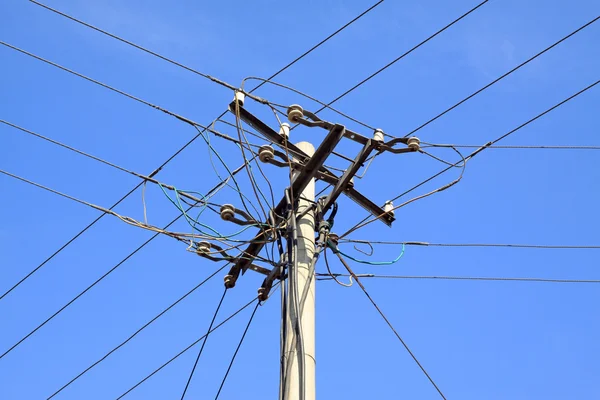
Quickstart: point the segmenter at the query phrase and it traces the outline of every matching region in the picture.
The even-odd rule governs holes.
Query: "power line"
[[[572,95],[544,111],[494,140],[483,145],[462,160],[452,165],[447,167],[406,191],[395,197],[390,201],[394,201],[409,193],[446,172],[465,161],[471,159],[484,150],[489,146],[493,145],[509,136],[556,109],[592,88],[598,84],[600,80],[597,81],[589,85]],[[362,220],[344,233],[340,238],[343,238],[352,232],[373,222],[378,219],[367,217]],[[403,205],[411,202],[411,200],[393,208],[395,210]]]
[[[119,396],[116,400],[120,400],[151,377],[161,370],[201,341],[206,338],[208,334],[210,334],[219,328],[231,319],[253,303],[258,299],[254,298],[231,315],[211,329],[208,333],[196,340],[188,346],[166,362],[152,372],[134,385],[125,392]]]
[[[494,80],[444,111],[406,134],[404,137],[408,137],[441,117],[477,95],[493,85],[542,55],[560,44],[600,19],[600,15],[577,29],[541,51]]]
[[[371,303],[387,324],[397,338],[411,357],[431,383],[435,388],[442,399],[446,400],[446,398],[435,382],[432,378],[427,371],[419,361],[385,315],[372,298],[369,294],[366,289],[357,276],[346,262],[341,254],[335,253],[348,272],[357,283],[363,292],[367,297]]]
[[[271,76],[254,88],[251,92],[252,92],[263,86],[263,85],[283,72],[306,56],[329,40],[341,32],[355,22],[368,13],[381,4],[385,0],[380,0],[375,3],[356,17],[345,24],[337,30],[315,45],[304,53],[282,68],[276,73]]]
[[[252,313],[244,331],[236,349],[233,355],[229,365],[221,383],[217,393],[214,400],[217,400],[225,383],[229,373],[232,367],[236,357],[248,331],[257,310],[261,303],[258,301]]]
[[[492,145],[487,148],[494,149],[534,149],[557,150],[600,150],[600,146],[590,146],[568,145]],[[429,144],[420,147],[422,148],[433,147],[437,148],[442,147],[469,148],[478,148],[482,145],[464,145],[458,144],[454,145],[440,144]]]
[[[32,53],[12,45],[0,40],[0,45],[4,45],[4,46],[21,53],[38,60],[88,81],[107,89],[133,100],[140,103],[167,114],[193,126],[201,127],[201,128],[206,129],[206,127],[187,118],[182,116],[135,96],[121,90],[99,81],[82,74],[56,63]]]
[[[381,68],[346,91],[318,110],[317,113],[323,110],[327,107],[338,101],[367,82],[393,65],[414,51],[440,34],[467,16],[488,2],[490,0],[485,0],[448,24],[427,38],[404,53]]]
[[[200,358],[213,325],[229,288],[225,288],[222,296],[219,302],[211,321],[203,342],[196,358],[183,392],[181,398],[183,400],[194,374],[196,368]]]
[[[54,397],[69,386],[86,373],[111,355],[130,341],[146,328],[179,303],[190,295],[223,270],[228,264],[225,264],[178,299],[158,314],[137,330],[125,340],[115,347],[77,375],[57,390],[46,399],[49,400]]]
[[[356,274],[357,277],[362,278],[395,279],[424,280],[461,280],[470,281],[501,281],[532,282],[555,283],[600,283],[600,280],[565,279],[539,278],[498,277],[481,277],[459,276],[413,276],[391,275],[360,274]],[[316,276],[322,276],[317,280],[330,280],[335,278],[333,277],[352,277],[352,275],[335,273],[336,274],[323,274],[317,273]]]
[[[38,330],[68,307],[79,298],[109,275],[121,265],[158,236],[161,232],[157,232],[152,236],[104,274],[90,285],[57,311],[22,338],[7,350],[0,356],[0,359],[9,353]],[[58,192],[22,178],[4,171],[0,170],[0,172],[15,178],[58,194],[63,195]],[[180,214],[163,228],[164,231],[181,218],[185,214]],[[34,270],[19,282],[23,282],[25,279],[33,274]],[[209,193],[219,187],[222,183],[217,184]],[[236,173],[242,170],[242,166],[235,171]],[[195,206],[193,205],[188,208],[188,211]],[[65,197],[69,198],[71,197],[65,194]],[[79,202],[82,202],[73,198],[71,198]],[[12,287],[14,288],[20,283]],[[39,266],[36,270],[40,268]]]
[[[387,245],[423,246],[426,247],[499,247],[516,248],[539,249],[600,249],[600,245],[551,245],[529,244],[518,244],[496,243],[436,243],[417,241],[407,241],[403,242],[395,241],[373,241],[361,240],[341,239],[340,243],[374,244]]]
[[[48,257],[29,273],[7,291],[0,296],[0,301],[12,291],[35,273],[47,263],[60,253],[107,214],[105,212],[95,219],[75,235]],[[374,6],[346,24],[331,35],[317,44],[290,63],[273,74],[269,79],[273,79],[281,73],[306,56],[342,31],[369,11],[374,8]],[[197,138],[202,136],[206,128],[199,132],[172,155],[150,174],[147,176],[152,177],[159,172],[171,161],[194,142]],[[109,211],[113,209],[127,198],[140,187],[144,184],[140,182],[109,208]],[[229,111],[225,109],[215,120],[221,119]],[[248,92],[252,93],[256,90],[262,85],[260,85]],[[383,1],[380,1],[374,5],[378,5]],[[5,43],[0,41],[1,44]]]

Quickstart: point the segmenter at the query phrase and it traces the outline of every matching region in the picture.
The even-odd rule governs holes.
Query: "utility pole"
[[[287,304],[282,304],[282,310],[288,310],[284,314],[288,333],[282,346],[283,351],[282,358],[284,365],[291,365],[290,369],[283,372],[287,378],[285,382],[281,382],[284,400],[301,400],[300,390],[304,391],[304,400],[315,400],[316,396],[315,347],[315,285],[314,269],[310,270],[315,250],[315,214],[314,210],[315,182],[314,177],[309,182],[297,200],[297,208],[293,214],[301,215],[294,227],[296,231],[293,236],[297,237],[297,258],[290,263],[289,275],[298,277],[296,281],[288,279],[288,294],[292,289],[289,284],[294,283],[297,288],[301,334],[303,345],[303,355],[297,354],[297,338],[294,332],[292,317],[290,312],[295,306],[289,302],[295,298],[288,295],[286,300]],[[300,142],[296,146],[309,156],[314,156],[314,146],[307,142]],[[298,361],[298,356],[303,357],[304,371],[301,378]],[[306,290],[306,296],[303,300],[303,294]]]
[[[330,231],[337,209],[337,199],[343,194],[372,214],[374,218],[389,226],[395,220],[392,203],[386,202],[382,208],[354,188],[353,177],[374,153],[388,152],[395,154],[419,151],[419,139],[415,137],[393,139],[385,142],[385,134],[377,128],[370,139],[341,125],[321,120],[317,115],[297,105],[290,106],[286,112],[290,122],[310,128],[320,128],[328,131],[316,149],[311,143],[301,142],[295,145],[289,142],[290,125],[282,123],[278,132],[273,129],[244,108],[244,94],[238,91],[229,107],[238,121],[243,121],[264,137],[270,144],[259,147],[258,158],[261,162],[284,168],[290,168],[291,178],[290,184],[280,202],[271,210],[269,219],[263,223],[254,220],[251,216],[229,204],[222,205],[220,213],[222,219],[241,225],[253,224],[259,227],[258,232],[238,257],[231,256],[222,248],[214,243],[204,242],[199,243],[196,250],[199,255],[214,261],[226,260],[234,264],[224,279],[226,288],[233,288],[240,276],[250,270],[266,276],[258,292],[258,301],[266,301],[276,279],[282,282],[282,313],[280,351],[280,400],[316,400],[315,349],[315,264],[320,253],[330,244]],[[344,137],[363,146],[354,159],[343,157],[350,162],[344,173],[338,177],[323,164]],[[254,264],[265,244],[276,240],[282,258],[278,264],[271,262],[271,269]],[[315,180],[320,180],[333,187],[327,195],[315,200]],[[287,252],[283,248],[283,238],[287,239]],[[324,216],[331,210],[326,221]],[[314,238],[318,232],[318,242]]]

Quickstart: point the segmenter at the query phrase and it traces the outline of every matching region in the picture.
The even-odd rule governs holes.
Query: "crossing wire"
[[[124,263],[158,236],[161,232],[157,232],[123,259],[90,285],[53,314],[17,342],[2,354],[0,355],[0,359],[4,357],[32,335],[50,321],[67,308],[78,299],[113,272]],[[5,174],[50,191],[59,194],[58,192],[26,180],[10,173],[0,170],[1,173]],[[165,230],[181,218],[184,214],[180,214],[162,229]],[[233,172],[238,173],[243,170],[243,166],[241,166]],[[211,189],[210,193],[218,188],[222,183],[222,182]],[[188,209],[189,210],[195,205],[191,205]],[[66,197],[70,199],[70,196],[64,195]],[[72,198],[76,201],[81,202],[79,200]]]
[[[600,17],[599,15],[593,19],[569,34],[563,37],[556,42],[536,54],[489,83],[473,93],[447,109],[411,131],[404,136],[405,138],[415,133],[444,115],[453,110],[490,87],[513,73],[529,63],[552,49],[597,21]]]
[[[491,0],[485,0],[474,7],[428,37],[384,66],[341,94],[331,101],[325,106],[321,107],[316,113],[320,112],[329,106],[335,103],[352,92],[402,59],[443,32],[469,15],[490,1]]]
[[[78,379],[107,358],[134,338],[145,329],[178,304],[223,270],[228,264],[225,264],[218,269],[170,305],[150,320],[137,330],[125,340],[105,354],[99,359],[93,363],[49,396],[47,400],[51,399],[68,387]]]
[[[230,362],[230,363],[223,378],[217,393],[214,400],[217,400],[220,394],[237,355],[253,320],[257,310],[262,303],[258,301],[252,313],[243,333]]]
[[[103,213],[85,227],[66,242],[30,272],[0,296],[1,300],[29,278],[82,235],[104,217],[107,213]],[[327,42],[373,9],[382,3],[383,0],[378,2],[361,14],[347,23],[323,40],[273,74],[269,79],[273,79],[299,61]],[[206,127],[200,132],[199,132],[187,142],[150,174],[147,176],[152,177],[158,173],[168,164],[184,150],[205,133]],[[109,210],[113,210],[116,207],[142,186],[144,182],[140,182],[110,207]],[[227,114],[228,110],[226,110],[213,120],[218,120]],[[259,85],[247,93],[253,93],[263,85]],[[188,123],[187,118],[183,121]],[[1,45],[5,43],[0,41]]]
[[[446,400],[445,396],[433,379],[408,346],[379,307],[372,298],[360,280],[350,267],[345,261],[342,255],[338,253],[335,253],[348,272],[357,283],[363,292],[380,315],[409,354],[413,360],[418,366],[423,373],[434,387],[442,399]]]
[[[152,372],[139,381],[133,386],[115,399],[120,400],[147,380],[153,376],[176,359],[188,351],[201,341],[207,337],[207,335],[212,333],[223,325],[235,316],[248,307],[258,299],[254,298],[247,303],[231,315],[211,329],[208,333],[202,336],[193,342],[184,349],[170,359]]]
[[[464,159],[470,160],[489,146],[493,145],[511,135],[561,106],[594,87],[600,82],[598,79],[597,81],[589,85],[572,95],[532,118],[504,134],[494,140],[487,143],[480,147]],[[450,170],[464,161],[462,160],[450,166],[449,166],[406,191],[395,197],[390,201],[394,201],[400,198],[439,176]],[[377,218],[371,218],[367,216],[339,237],[343,238],[351,233],[377,220]],[[410,200],[392,209],[395,210],[412,201]]]
[[[180,399],[183,400],[185,396],[192,379],[198,363],[201,357],[202,353],[215,321],[224,299],[229,289],[226,287],[216,309],[211,321],[204,339],[197,356],[184,389]]]

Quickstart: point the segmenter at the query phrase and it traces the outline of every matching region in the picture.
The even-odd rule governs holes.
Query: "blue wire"
[[[373,261],[359,260],[343,252],[336,246],[330,241],[328,241],[328,246],[332,249],[334,253],[338,253],[356,262],[363,264],[381,266],[391,265],[396,263],[403,257],[405,250],[405,243],[402,244],[402,250],[399,256],[395,259],[391,261],[379,261],[381,262]]]
[[[164,194],[171,202],[183,215],[188,223],[192,228],[205,235],[210,236],[214,238],[221,239],[227,239],[232,238],[239,235],[244,232],[248,229],[255,226],[262,226],[262,224],[251,224],[246,226],[239,231],[228,235],[223,235],[221,234],[213,228],[205,224],[198,222],[198,219],[207,207],[206,202],[207,201],[206,197],[201,194],[200,195],[204,204],[197,217],[194,221],[188,215],[185,210],[182,206],[180,200],[179,193],[184,191],[177,190],[175,187],[173,188],[176,195],[177,203],[169,196],[165,189],[163,185],[159,183],[159,185]],[[198,228],[196,225],[203,227],[215,233],[216,236],[205,232]],[[187,192],[190,193],[195,193],[199,194],[198,192]]]

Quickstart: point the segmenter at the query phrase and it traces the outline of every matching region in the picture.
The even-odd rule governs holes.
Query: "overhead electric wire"
[[[247,333],[254,318],[255,314],[257,310],[262,303],[258,301],[252,313],[243,333],[234,353],[225,374],[223,378],[217,393],[214,400],[217,400],[220,394],[235,360]]]
[[[539,249],[600,249],[600,245],[555,245],[533,244],[518,244],[496,243],[435,243],[419,241],[406,241],[402,242],[398,241],[377,241],[350,239],[339,239],[340,243],[358,243],[376,245],[397,245],[414,246],[437,247],[501,247],[516,248]]]
[[[356,282],[380,315],[384,320],[397,338],[411,357],[431,383],[437,391],[440,396],[445,400],[447,400],[445,396],[427,371],[419,361],[385,315],[369,294],[366,289],[357,276],[346,262],[341,254],[335,253],[348,272]]]
[[[489,149],[525,149],[560,150],[600,150],[600,146],[572,145],[497,145],[488,146]],[[445,147],[466,148],[478,148],[482,145],[474,145],[452,144],[453,145],[445,144],[428,144],[420,147],[422,148],[428,148],[432,147],[439,148]]]
[[[485,0],[474,7],[428,37],[381,68],[350,88],[340,95],[318,110],[317,113],[332,105],[376,76],[384,71],[405,57],[443,32],[490,1],[491,0]]]
[[[22,338],[16,343],[3,353],[0,356],[0,360],[37,331],[72,304],[74,302],[93,287],[104,279],[135,254],[158,236],[161,232],[157,232],[152,236],[104,274],[90,285],[53,314]],[[42,186],[26,180],[22,178],[4,171],[0,170],[0,172],[15,178],[34,185],[42,188]],[[183,214],[180,214],[162,229],[165,230],[181,218]],[[57,194],[61,193],[52,189],[43,187],[44,188]],[[222,182],[213,188],[213,189],[218,188],[222,183]],[[73,198],[72,199],[79,202],[82,202],[80,200]],[[242,167],[237,169],[241,171]]]
[[[368,13],[381,4],[385,0],[379,0],[370,7],[354,18],[346,23],[324,39],[302,54],[282,68],[276,73],[265,80],[269,81],[274,78],[287,69],[319,47],[351,25],[358,20]],[[250,91],[251,92],[255,91],[266,83],[264,80],[260,84]]]
[[[201,341],[206,338],[208,334],[210,334],[219,328],[231,319],[249,306],[253,303],[258,299],[254,298],[228,317],[215,326],[206,334],[200,337],[170,359],[134,385],[125,392],[115,399],[120,400],[151,377],[161,370]]]
[[[408,137],[441,117],[477,95],[501,80],[510,75],[519,69],[537,58],[560,44],[600,19],[600,15],[562,38],[548,47],[544,49],[528,59],[486,85],[447,109],[411,131],[403,137]]]
[[[70,239],[29,273],[7,291],[0,296],[0,301],[8,294],[21,284],[72,243],[84,233],[98,222],[107,213],[103,213]],[[349,22],[288,64],[273,74],[267,79],[273,79],[281,73],[306,56],[342,31],[378,5],[382,3],[382,0]],[[199,137],[203,135],[199,133],[186,143],[149,175],[152,178],[174,158],[195,141]],[[144,183],[141,182],[124,195],[108,209],[111,210],[117,206],[139,188]],[[225,109],[215,120],[222,118],[229,111]],[[0,41],[0,43],[19,51],[23,51],[5,43]],[[248,92],[252,93],[262,86],[262,84]],[[37,57],[30,53],[26,53],[35,58]],[[123,92],[123,95],[129,97],[131,96]],[[132,99],[138,101],[137,97]],[[57,65],[56,66],[62,69],[63,68]]]
[[[107,358],[130,341],[146,328],[149,326],[174,307],[179,303],[190,295],[223,270],[228,264],[225,264],[218,269],[170,305],[142,326],[126,339],[112,349],[73,378],[50,395],[46,400],[50,400],[82,376]]]
[[[390,201],[394,201],[409,193],[428,182],[448,171],[457,165],[471,159],[484,150],[489,146],[493,145],[509,136],[556,109],[590,89],[596,86],[600,81],[600,79],[589,85],[551,107],[497,138],[481,146],[469,155],[453,165],[449,166],[406,191],[395,197]],[[344,233],[340,238],[343,238],[352,232],[377,220],[377,218],[371,218],[371,220],[369,215]],[[395,210],[414,200],[413,199],[391,209]],[[416,199],[423,196],[419,196],[414,199]]]
[[[196,358],[183,392],[181,396],[181,400],[183,400],[194,374],[196,368],[204,348],[213,326],[224,299],[228,291],[228,288],[225,288],[222,296],[215,311],[200,349]]]
[[[561,283],[600,283],[600,280],[570,279],[537,278],[502,277],[483,277],[461,276],[422,276],[400,275],[387,275],[365,274],[356,274],[357,277],[362,278],[393,279],[424,280],[446,280],[469,281],[496,281],[519,282]],[[341,276],[346,277],[352,277],[352,275],[346,274],[318,274],[316,275],[318,276],[317,280],[327,280],[334,279]]]

